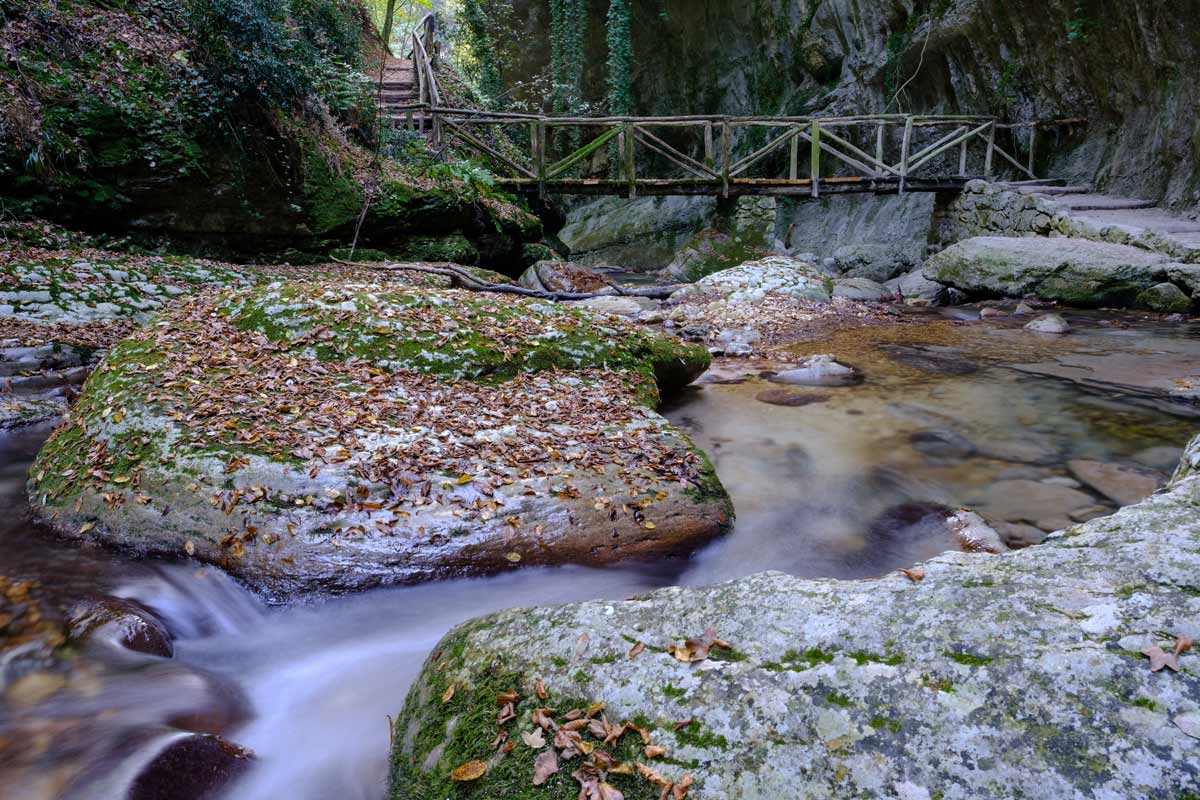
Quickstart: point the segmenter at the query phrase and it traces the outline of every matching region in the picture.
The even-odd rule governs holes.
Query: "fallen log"
[[[626,288],[614,287],[593,292],[552,292],[530,289],[519,285],[487,283],[454,264],[399,263],[373,264],[349,261],[333,257],[332,260],[338,263],[383,272],[416,272],[436,275],[450,279],[452,288],[460,288],[473,291],[501,293],[557,301],[576,301],[609,296],[642,297],[652,299],[666,299],[682,288],[682,284],[641,288]]]

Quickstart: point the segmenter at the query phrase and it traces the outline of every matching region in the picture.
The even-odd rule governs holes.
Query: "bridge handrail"
[[[431,12],[422,17],[411,33],[412,49],[411,54],[418,85],[418,96],[421,103],[434,107],[441,106],[442,98],[436,75],[434,60],[431,53],[434,49],[436,30],[436,16]]]

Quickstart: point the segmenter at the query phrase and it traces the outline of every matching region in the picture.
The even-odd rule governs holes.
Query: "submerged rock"
[[[777,389],[773,390],[765,390],[757,394],[755,399],[766,404],[787,407],[798,407],[825,402],[830,399],[830,395],[810,393],[792,390]]]
[[[778,372],[772,375],[769,380],[776,383],[804,386],[821,386],[826,387],[854,385],[862,379],[854,368],[839,363],[833,355],[813,355],[800,362],[796,367]]]
[[[60,533],[144,552],[193,557],[222,566],[248,583],[283,595],[320,589],[337,590],[451,574],[490,572],[520,564],[605,563],[624,558],[685,552],[723,531],[730,514],[727,498],[705,457],[652,409],[660,395],[694,380],[710,363],[705,350],[566,305],[466,292],[363,285],[294,283],[195,299],[116,347],[88,382],[74,410],[42,450],[31,472],[30,496],[40,514]]]
[[[646,298],[619,296],[602,296],[581,301],[577,304],[594,312],[615,316],[630,318],[638,318],[657,309],[658,305],[656,301]]]
[[[1140,293],[1161,281],[1165,276],[1169,260],[1166,256],[1127,246],[1078,239],[1027,237],[1023,238],[977,237],[960,242],[931,257],[922,270],[926,277],[968,292],[982,292],[1018,297],[1030,294],[1079,306],[1128,306],[1133,304]]]
[[[503,611],[459,626],[438,645],[407,697],[394,736],[392,785],[403,796],[448,796],[450,770],[471,759],[487,759],[490,768],[473,789],[482,796],[502,796],[507,786],[528,784],[538,751],[518,744],[510,753],[494,750],[497,693],[518,692],[510,735],[533,729],[534,708],[572,709],[601,703],[608,723],[635,721],[666,756],[652,767],[668,781],[694,780],[688,797],[700,800],[852,796],[997,798],[1176,797],[1200,791],[1200,741],[1193,736],[1200,700],[1200,653],[1183,652],[1180,671],[1152,673],[1142,649],[1200,635],[1200,477],[1187,472],[1162,495],[1051,537],[1041,546],[1001,555],[946,553],[924,564],[920,582],[895,574],[873,581],[804,580],[772,572],[705,588],[668,588],[634,600]],[[684,663],[664,648],[708,629],[732,649],[711,648],[704,660]],[[645,761],[640,736],[629,730],[606,746],[584,729],[581,738],[621,760]],[[659,790],[637,776],[609,778],[628,795],[655,797]],[[569,775],[585,758],[576,755],[555,785],[564,796],[574,796]],[[632,642],[644,642],[645,650],[630,656]]]
[[[221,796],[223,789],[247,771],[255,759],[251,752],[218,736],[199,734],[176,734],[170,736],[166,744],[137,774],[127,792],[127,800],[210,800]]]
[[[1165,476],[1150,470],[1130,465],[1115,464],[1082,459],[1068,461],[1069,470],[1082,482],[1119,505],[1128,505],[1138,502],[1152,494],[1165,482]]]
[[[1053,334],[1058,335],[1065,334],[1070,331],[1070,325],[1061,315],[1055,314],[1045,314],[1026,324],[1023,328],[1038,333]]]

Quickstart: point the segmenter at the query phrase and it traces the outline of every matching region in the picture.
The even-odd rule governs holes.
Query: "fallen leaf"
[[[680,781],[675,784],[673,791],[673,796],[674,800],[684,800],[693,784],[694,780],[691,774],[687,772]]]
[[[1167,668],[1175,672],[1179,672],[1179,665],[1177,655],[1166,653],[1160,646],[1152,646],[1141,650],[1142,654],[1148,657],[1150,661],[1150,668],[1152,672],[1158,672],[1165,668]]]
[[[191,540],[187,540],[184,545],[184,549],[186,553],[189,557],[194,556],[195,552],[195,545]]]
[[[596,702],[589,706],[586,712],[585,716],[590,718],[604,710],[605,706],[604,702]]]
[[[675,723],[673,725],[674,730],[678,731],[688,726],[694,721],[694,717],[690,717],[686,719]]]
[[[632,660],[639,654],[645,650],[645,644],[638,640],[631,648],[628,653],[628,658]]]
[[[532,732],[522,732],[522,738],[525,744],[532,749],[539,750],[545,747],[546,742],[543,733],[542,729],[537,729]]]
[[[657,745],[646,745],[644,748],[644,754],[646,758],[655,758],[664,755],[666,752],[665,748]]]
[[[1189,637],[1180,635],[1176,638],[1174,650],[1174,654],[1178,656],[1192,648],[1194,642]]]
[[[522,560],[522,556],[516,552],[509,552],[505,557],[509,562],[514,563],[518,563]]]
[[[554,709],[548,708],[535,708],[532,713],[532,722],[536,725],[545,730],[554,730],[556,725],[550,715],[553,714]]]
[[[443,694],[441,700],[443,704],[450,702],[454,695],[456,687],[456,684],[452,682],[447,688]]]
[[[676,660],[686,663],[702,661],[708,659],[711,648],[716,647],[731,649],[730,644],[716,637],[715,627],[709,626],[701,637],[687,638],[681,647],[673,643],[668,646],[668,651]]]
[[[915,583],[923,580],[925,576],[925,572],[923,568],[919,567],[914,567],[912,568],[901,568],[898,571],[906,576],[910,581]]]
[[[501,705],[504,705],[518,702],[520,698],[519,694],[515,691],[508,692],[496,695],[496,702]]]
[[[596,800],[624,800],[624,795],[617,789],[608,783],[600,782],[598,785],[598,790],[596,794]]]
[[[576,660],[581,659],[586,652],[587,652],[590,641],[589,635],[585,632],[580,634],[576,642]]]
[[[85,534],[92,530],[95,526],[93,522],[89,522],[82,525],[79,530],[79,534]]]
[[[547,698],[547,693],[542,680],[540,678],[536,681],[535,690],[536,695],[539,699],[544,700]]]
[[[534,769],[532,782],[534,786],[539,786],[546,782],[550,777],[558,772],[560,768],[558,758],[556,752],[552,749],[548,749],[538,754],[534,761]]]
[[[658,773],[650,767],[639,762],[636,765],[637,772],[643,779],[653,784],[661,787],[670,786],[671,782]]]
[[[486,762],[475,760],[462,764],[451,773],[451,780],[458,782],[468,782],[477,780],[482,777],[487,773],[488,768]]]

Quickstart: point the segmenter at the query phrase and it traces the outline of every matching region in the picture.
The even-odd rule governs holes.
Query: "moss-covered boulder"
[[[1195,797],[1200,790],[1200,654],[1186,647],[1200,635],[1200,487],[1198,438],[1171,486],[1136,506],[1052,535],[1045,544],[1002,555],[947,553],[924,564],[922,572],[867,581],[806,580],[771,572],[707,588],[671,588],[623,602],[596,601],[559,607],[508,610],[466,623],[450,632],[436,648],[414,684],[395,726],[392,769],[393,799],[468,796],[451,780],[451,770],[477,760],[489,768],[468,790],[473,797],[555,800],[576,795],[575,775],[595,775],[631,800],[659,798],[662,783],[693,784],[685,796],[694,800],[761,798],[970,798]],[[500,726],[515,746],[496,739],[498,696],[512,692],[512,719]],[[580,743],[564,755],[571,709],[597,720],[574,732]],[[560,770],[534,786],[537,761],[558,763]]]
[[[1018,297],[1030,294],[1078,306],[1132,306],[1142,292],[1165,279],[1169,260],[1166,256],[1127,246],[1079,239],[1028,237],[1021,238],[977,237],[962,241],[931,257],[924,266],[924,277],[969,293]]]
[[[512,568],[519,564],[590,563],[687,551],[722,531],[731,516],[727,497],[702,453],[652,410],[660,394],[695,378],[708,364],[707,352],[577,308],[504,296],[362,284],[292,283],[200,296],[163,314],[157,323],[117,345],[87,383],[71,414],[42,450],[31,472],[29,495],[42,516],[59,532],[145,552],[187,555],[221,565],[250,584],[281,595]]]

